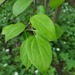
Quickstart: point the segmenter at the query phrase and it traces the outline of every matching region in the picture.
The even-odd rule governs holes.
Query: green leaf
[[[26,50],[27,50],[26,45],[26,41],[24,41],[21,46],[20,53],[20,58],[23,64],[24,65],[25,65],[27,69],[31,66],[31,64],[28,58]]]
[[[17,24],[12,24],[7,26],[3,28],[2,33],[3,34],[5,34],[5,40],[7,43],[8,40],[13,38],[14,37],[18,35],[25,29],[25,25],[22,23],[15,23]]]
[[[52,53],[51,46],[49,42],[43,38],[36,35],[35,36],[32,40],[32,37],[28,38],[27,43],[26,41],[27,53],[28,57],[31,63],[44,75],[46,75],[47,72],[49,68],[52,61]]]
[[[50,3],[50,7],[55,9],[59,7],[65,0],[51,0]]]
[[[55,75],[56,69],[55,68],[51,66],[48,74],[51,75]]]
[[[16,16],[23,12],[30,4],[32,1],[33,0],[17,0],[14,5],[13,8],[13,14]]]
[[[6,0],[0,0],[0,6],[4,1]]]
[[[42,5],[41,5],[37,7],[37,14],[45,14],[46,12],[46,10],[44,6]]]
[[[63,31],[58,24],[55,24],[55,27],[57,39],[60,38],[63,33]]]
[[[30,21],[32,24],[32,26],[40,32],[42,36],[46,38],[47,40],[52,41],[56,41],[56,36],[55,29],[54,25],[52,21],[47,15],[43,14],[38,14],[36,15],[32,17],[31,17]]]

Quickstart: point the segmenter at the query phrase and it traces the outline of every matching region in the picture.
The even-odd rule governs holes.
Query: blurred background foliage
[[[25,11],[20,15],[18,17],[14,17],[13,13],[12,12],[12,7],[15,1],[16,0],[7,0],[4,4],[0,6],[0,75],[41,75],[37,69],[33,66],[31,66],[27,71],[25,67],[26,66],[23,66],[19,56],[20,52],[19,53],[20,49],[20,44],[22,43],[23,37],[19,36],[14,38],[14,39],[11,40],[6,43],[5,42],[4,37],[5,36],[1,35],[1,32],[3,27],[12,23],[15,23],[20,21],[27,25],[29,24],[29,20],[31,16],[32,15],[36,14],[36,10],[33,9],[35,9],[42,3],[37,3],[37,5],[30,4],[32,5],[25,10],[27,11]],[[48,75],[75,75],[75,9],[71,7],[71,6],[67,4],[69,3],[64,3],[62,7],[62,9],[58,19],[57,22],[61,27],[64,31],[63,35],[61,37],[57,42],[53,42],[53,61],[51,66],[48,72]],[[51,18],[53,14],[55,10],[54,10],[50,8],[48,8],[48,11],[47,13]],[[19,34],[22,35],[24,34]]]

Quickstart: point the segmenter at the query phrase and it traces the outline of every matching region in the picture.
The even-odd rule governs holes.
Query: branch
[[[55,12],[52,18],[53,22],[56,22],[60,14],[62,8],[60,7],[62,6],[61,4]],[[65,1],[69,3],[69,5],[71,5],[74,9],[75,7],[75,0],[67,0]]]
[[[48,8],[50,0],[46,0],[45,4],[46,2],[45,6],[47,11],[48,11]]]
[[[67,0],[65,1],[69,3],[69,5],[71,5],[74,9],[75,7],[75,0]]]
[[[55,12],[52,18],[53,22],[56,22],[60,14],[62,7],[61,9],[61,4]]]

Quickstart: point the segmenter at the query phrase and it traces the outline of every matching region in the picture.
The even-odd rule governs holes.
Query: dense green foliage
[[[13,38],[15,39],[10,40],[6,43],[5,44],[4,37],[4,36],[0,34],[0,62],[1,60],[0,65],[0,75],[4,75],[5,74],[10,75],[14,75],[17,71],[19,74],[20,75],[25,75],[23,74],[30,75],[34,75],[32,74],[41,75],[39,71],[35,68],[38,68],[41,72],[42,70],[38,65],[39,64],[41,60],[40,55],[38,56],[37,53],[43,49],[40,48],[43,48],[44,47],[45,49],[49,51],[50,49],[51,49],[48,41],[44,41],[49,37],[46,37],[43,33],[43,37],[40,35],[42,35],[42,31],[41,33],[37,31],[34,32],[38,35],[36,35],[33,41],[32,49],[31,50],[35,51],[34,52],[34,57],[31,55],[30,51],[27,51],[28,53],[28,57],[29,55],[30,62],[35,63],[33,64],[35,65],[30,67],[31,64],[28,64],[28,61],[27,64],[30,68],[27,70],[28,69],[24,67],[26,66],[23,66],[22,62],[25,63],[27,62],[22,61],[21,63],[19,55],[21,53],[19,52],[21,43],[25,40],[25,38],[29,37],[30,35],[28,34],[31,34],[32,36],[33,32],[32,31],[29,33],[26,30],[26,33],[22,33],[21,32],[23,31],[21,30],[18,34],[20,33],[22,34],[18,35],[20,36]],[[50,68],[48,72],[48,75],[75,75],[75,64],[74,66],[75,62],[75,50],[74,52],[75,48],[75,29],[74,31],[75,27],[74,28],[75,20],[74,22],[75,18],[75,9],[74,9],[66,3],[64,3],[62,7],[62,10],[57,22],[58,22],[58,23],[62,28],[64,32],[64,33],[60,39],[56,42],[54,42],[52,43],[53,49],[53,61]],[[29,22],[28,24],[30,17],[30,16],[34,14],[33,11],[36,8],[31,8],[33,7],[33,3],[30,7],[29,6],[27,10],[26,8],[26,11],[17,17],[14,18],[14,15],[12,13],[12,5],[14,4],[15,0],[12,1],[8,0],[5,4],[1,6],[0,11],[0,32],[2,32],[3,27],[7,25],[13,24],[17,22],[23,22],[26,26],[31,24]],[[59,38],[62,32],[59,26],[56,25],[56,30],[55,30],[58,38]],[[36,17],[34,15],[31,19],[31,23],[33,23],[34,24],[32,24],[35,29],[39,30],[41,29],[38,29],[33,21],[33,19],[38,20],[34,18]],[[50,60],[47,56],[47,58],[49,64],[43,65],[43,70],[44,68],[45,67],[46,71],[47,69],[46,70],[47,65],[49,66],[47,67],[49,67],[50,63],[51,63],[51,59]],[[26,40],[30,42],[30,43],[25,44],[28,46],[26,46],[28,50],[30,50],[30,44],[32,40]],[[49,12],[48,16],[52,17],[53,12],[54,12],[52,8],[51,11],[47,11]],[[39,59],[35,61],[35,58],[34,58],[37,54],[38,57]],[[46,45],[42,44],[41,43],[41,41],[46,43]],[[60,35],[57,34],[60,30],[61,31]],[[45,59],[45,56],[42,56],[42,59]],[[24,60],[26,60],[23,57],[21,58]],[[23,43],[21,47],[23,48]],[[40,5],[38,2],[37,5]],[[45,62],[47,63],[47,61],[44,61],[45,64]],[[16,36],[17,34],[13,35]],[[45,34],[48,36],[50,35]],[[53,39],[56,37],[51,38]],[[44,51],[41,52],[45,53]],[[6,32],[9,33],[9,32],[10,31]],[[12,34],[11,31],[10,34]],[[41,36],[41,38],[38,37]],[[26,42],[27,41],[23,42],[26,43]],[[44,46],[42,47],[41,46],[41,45]],[[37,52],[36,52],[35,50],[37,50]],[[48,52],[50,53],[52,51]],[[23,51],[22,54],[24,53]],[[51,30],[50,32],[52,32]],[[42,37],[42,41],[41,39]],[[37,47],[41,47],[39,48]],[[51,56],[49,57],[51,58]],[[41,64],[40,66],[42,66]],[[37,24],[38,26],[38,23]],[[53,30],[54,32],[54,29]],[[12,36],[11,37],[12,39]]]

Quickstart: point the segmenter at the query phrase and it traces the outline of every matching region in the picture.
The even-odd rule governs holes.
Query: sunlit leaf
[[[23,64],[24,65],[25,65],[27,69],[31,66],[31,64],[28,58],[26,50],[27,50],[26,47],[26,41],[24,41],[21,46],[20,53],[20,58]]]
[[[13,14],[16,16],[23,12],[30,4],[32,1],[33,0],[17,0],[14,5],[13,8]]]
[[[31,16],[30,22],[31,22],[33,27],[39,31],[43,37],[44,37],[48,40],[51,41],[55,41],[56,39],[55,27],[52,21],[47,15],[43,14],[38,14],[36,15],[32,17]]]
[[[2,33],[3,34],[5,35],[5,40],[6,42],[10,39],[18,35],[25,29],[25,25],[22,23],[15,23],[17,24],[12,24],[7,26],[3,28]]]
[[[28,57],[31,63],[44,75],[46,75],[47,72],[49,68],[52,61],[52,52],[50,43],[42,37],[37,36],[39,35],[34,35],[36,36],[32,39],[32,37],[28,38],[27,43],[26,41],[27,53]]]
[[[51,0],[49,5],[50,5],[51,8],[55,8],[55,9],[59,7],[65,0]]]
[[[58,24],[55,24],[55,27],[57,39],[60,38],[63,33],[63,31]]]

